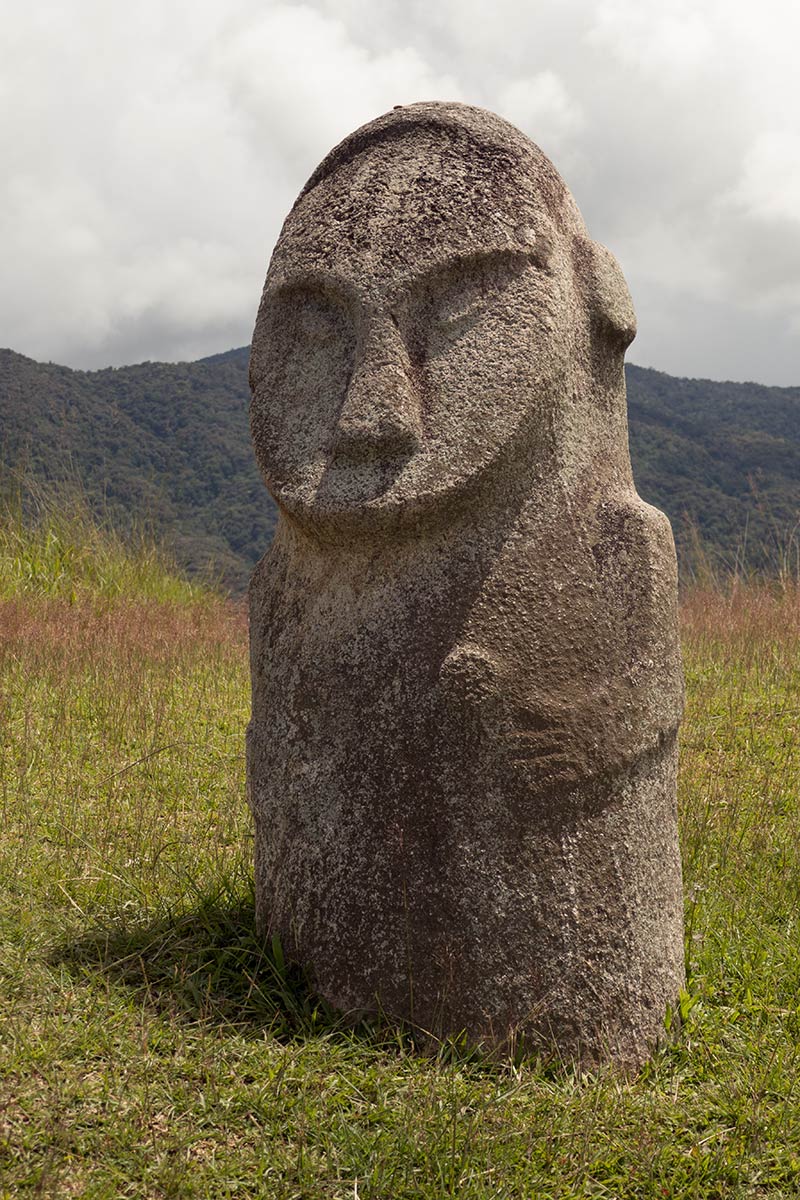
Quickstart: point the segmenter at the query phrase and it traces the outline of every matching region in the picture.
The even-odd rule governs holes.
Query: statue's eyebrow
[[[432,265],[408,280],[402,290],[408,294],[426,288],[452,273],[468,275],[471,269],[489,264],[506,265],[522,265],[527,262],[535,261],[536,252],[534,247],[504,246],[480,248],[465,254],[452,255]]]
[[[310,267],[295,271],[290,271],[284,276],[267,282],[265,293],[273,299],[300,289],[306,289],[322,294],[334,295],[346,300],[358,300],[358,291],[351,282],[332,271],[317,267]]]
[[[522,264],[536,260],[536,250],[534,246],[521,247],[504,245],[493,247],[482,247],[464,254],[452,254],[399,281],[386,298],[391,303],[423,290],[451,274],[468,275],[471,269],[493,263],[499,265]],[[322,295],[327,294],[357,304],[361,298],[361,291],[353,282],[335,272],[322,267],[314,266],[279,274],[277,279],[267,282],[265,293],[275,300],[303,287]]]

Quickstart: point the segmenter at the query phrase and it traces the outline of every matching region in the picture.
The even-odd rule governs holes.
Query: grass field
[[[465,1061],[450,1047],[435,1058],[417,1056],[403,1037],[384,1028],[343,1031],[276,956],[263,953],[253,934],[250,872],[251,838],[243,791],[243,738],[248,706],[245,623],[241,611],[203,591],[176,583],[155,557],[145,572],[102,535],[89,556],[70,546],[68,531],[42,526],[34,539],[7,525],[0,537],[0,803],[0,1197],[254,1197],[385,1200],[419,1197],[800,1197],[800,744],[800,593],[792,587],[691,593],[683,609],[689,703],[683,738],[680,800],[686,895],[688,982],[680,1036],[634,1080],[525,1063],[500,1067]]]

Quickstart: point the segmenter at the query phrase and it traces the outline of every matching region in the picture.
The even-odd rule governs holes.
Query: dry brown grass
[[[41,663],[52,666],[54,658],[66,668],[88,657],[104,659],[113,656],[115,673],[123,674],[126,667],[143,662],[160,662],[189,653],[201,656],[223,652],[246,653],[247,635],[247,617],[244,605],[216,598],[205,598],[195,604],[119,600],[101,605],[90,598],[72,603],[59,598],[16,598],[0,602],[0,656],[19,654],[23,648],[31,666]]]
[[[781,657],[796,656],[800,642],[800,583],[780,583],[756,580],[747,582],[733,581],[725,587],[693,587],[682,598],[680,617],[683,642],[688,654],[735,655],[742,666],[751,663],[755,656]]]

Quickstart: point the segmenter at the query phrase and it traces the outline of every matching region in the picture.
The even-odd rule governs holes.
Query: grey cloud
[[[0,117],[0,224],[5,232],[0,341],[28,354],[81,366],[210,354],[249,337],[269,251],[292,199],[321,156],[350,129],[395,104],[421,99],[463,99],[493,108],[518,124],[551,155],[575,194],[593,234],[614,250],[628,276],[640,316],[632,360],[674,372],[790,384],[800,379],[800,113],[796,104],[794,53],[800,34],[800,18],[788,0],[764,0],[757,12],[740,0],[598,0],[494,0],[385,0],[267,1],[143,0],[134,8],[86,0],[41,3],[8,7],[4,22]]]

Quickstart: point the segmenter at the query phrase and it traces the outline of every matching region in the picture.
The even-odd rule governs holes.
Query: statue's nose
[[[357,461],[373,458],[393,457],[408,457],[418,448],[422,431],[419,399],[413,384],[409,359],[401,334],[388,314],[384,319],[376,319],[371,322],[358,349],[355,363],[335,432],[333,452],[334,459]]]

